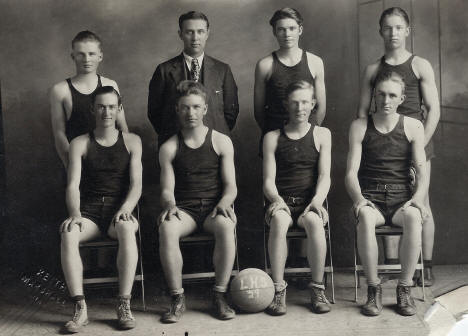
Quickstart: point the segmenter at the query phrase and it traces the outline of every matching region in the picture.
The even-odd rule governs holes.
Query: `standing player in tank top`
[[[326,103],[323,62],[321,58],[300,48],[299,41],[303,31],[303,19],[300,13],[292,8],[284,8],[276,11],[270,21],[275,36],[279,45],[279,49],[258,61],[255,70],[254,113],[256,121],[263,134],[272,130],[281,128],[287,120],[288,115],[283,105],[286,87],[294,81],[304,80],[314,84],[316,99],[316,122],[319,126],[325,117]]]
[[[79,135],[87,133],[93,129],[94,118],[91,114],[91,104],[92,96],[96,89],[102,86],[113,86],[118,92],[118,87],[115,81],[104,77],[97,74],[98,67],[103,58],[100,38],[92,32],[88,31],[82,31],[76,35],[72,42],[72,50],[71,57],[75,64],[76,70],[75,76],[56,84],[50,89],[49,98],[51,109],[51,117],[55,146],[58,154],[66,169],[68,168],[68,153],[71,140]],[[128,129],[123,111],[118,115],[117,124],[117,128],[128,133]]]
[[[385,54],[380,60],[366,67],[361,84],[361,94],[357,117],[366,118],[372,110],[371,104],[375,78],[380,71],[395,71],[404,77],[406,88],[406,95],[405,100],[398,109],[398,113],[415,118],[423,122],[424,126],[427,166],[427,185],[430,181],[431,160],[434,156],[432,138],[440,118],[440,110],[438,94],[433,71],[431,64],[425,59],[411,54],[406,48],[406,40],[410,32],[410,25],[407,13],[399,7],[393,7],[385,10],[380,17],[380,33],[384,42]],[[434,221],[429,201],[429,193],[425,198],[425,205],[428,210],[428,216],[424,219],[423,232],[423,250],[425,269],[425,286],[431,286],[434,278],[432,272],[432,259],[434,239]],[[399,237],[387,237],[385,250],[387,260],[393,260],[397,262]],[[422,104],[427,112],[425,117],[422,108]],[[422,285],[420,278],[417,284]]]

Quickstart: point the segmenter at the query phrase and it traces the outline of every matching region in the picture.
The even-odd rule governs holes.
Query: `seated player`
[[[308,122],[311,112],[315,105],[314,87],[306,81],[299,81],[290,84],[286,91],[286,108],[290,119],[283,128],[269,132],[264,136],[263,151],[264,194],[268,203],[265,219],[270,228],[268,247],[276,296],[266,311],[273,315],[282,315],[286,313],[286,283],[283,278],[287,252],[286,233],[293,224],[305,229],[307,236],[307,257],[311,270],[311,309],[317,313],[325,313],[331,310],[324,292],[323,276],[327,248],[324,227],[328,220],[328,215],[323,205],[330,186],[331,142],[331,134],[327,128],[312,125]]]
[[[424,146],[424,128],[421,122],[413,118],[397,114],[397,107],[404,101],[405,84],[398,72],[381,72],[375,79],[375,91],[376,113],[366,118],[358,118],[351,124],[349,137],[350,145],[345,185],[353,202],[354,213],[357,219],[357,242],[359,255],[364,267],[368,285],[368,300],[361,310],[364,315],[373,316],[379,315],[382,309],[382,290],[377,272],[378,250],[374,228],[385,224],[399,226],[404,229],[399,253],[402,266],[402,270],[397,287],[397,310],[399,314],[407,316],[416,314],[415,302],[411,296],[412,277],[415,270],[421,245],[422,220],[425,216],[424,197],[427,192],[427,182]],[[416,170],[416,190],[412,193],[409,172],[412,162]]]
[[[135,233],[138,229],[138,223],[132,213],[140,197],[142,187],[141,140],[136,134],[124,133],[116,129],[116,119],[122,108],[120,94],[111,86],[104,86],[97,89],[93,97],[93,112],[95,116],[96,128],[88,134],[80,135],[71,142],[69,158],[68,183],[66,193],[66,200],[69,216],[60,226],[61,238],[61,260],[66,282],[71,296],[75,302],[75,313],[73,319],[65,324],[65,330],[70,333],[75,333],[88,323],[87,308],[83,292],[83,267],[79,252],[79,243],[106,235],[119,241],[117,264],[119,279],[119,293],[117,311],[119,328],[130,329],[135,327],[135,320],[130,310],[130,298],[136,270],[138,255]]]
[[[185,310],[185,299],[182,284],[182,270],[183,262],[178,240],[198,230],[203,230],[213,234],[215,239],[213,258],[216,282],[213,291],[213,302],[216,315],[220,319],[225,320],[235,318],[235,312],[228,304],[225,297],[235,257],[235,232],[236,218],[232,206],[237,194],[233,156],[234,152],[232,143],[229,137],[205,126],[203,120],[208,108],[206,101],[207,94],[203,85],[193,81],[184,81],[179,84],[176,111],[181,131],[167,140],[160,149],[159,158],[161,169],[161,201],[163,210],[158,220],[159,224],[160,258],[172,299],[170,310],[162,316],[162,322],[173,323],[178,321]]]

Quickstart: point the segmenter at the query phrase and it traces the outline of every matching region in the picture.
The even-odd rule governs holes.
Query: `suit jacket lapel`
[[[170,73],[176,85],[178,85],[181,81],[186,79],[186,73],[184,63],[184,59],[183,54],[180,54],[175,60],[172,65],[172,70],[171,68]]]
[[[215,67],[215,64],[210,56],[207,56],[205,53],[203,68],[203,84],[208,88],[215,88],[218,81],[218,74]]]

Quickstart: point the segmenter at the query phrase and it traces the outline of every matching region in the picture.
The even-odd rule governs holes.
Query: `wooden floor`
[[[188,309],[179,323],[169,325],[163,324],[158,320],[168,306],[170,300],[149,283],[147,285],[147,311],[142,311],[141,298],[132,299],[133,312],[137,321],[137,328],[124,332],[116,331],[114,304],[115,300],[108,290],[100,289],[87,293],[88,311],[90,323],[79,335],[97,335],[102,336],[119,334],[126,335],[159,335],[163,336],[188,335],[192,336],[201,335],[320,335],[376,335],[380,336],[391,335],[428,335],[430,330],[423,318],[434,297],[467,281],[468,277],[468,265],[436,266],[434,272],[438,281],[434,287],[426,289],[427,301],[422,303],[422,288],[413,288],[413,295],[417,300],[418,314],[412,317],[402,317],[395,312],[395,294],[396,280],[387,280],[383,286],[383,297],[384,309],[379,317],[364,317],[359,312],[359,308],[366,300],[366,289],[363,285],[359,290],[359,303],[354,303],[353,275],[349,273],[339,273],[335,275],[336,304],[332,305],[332,312],[319,316],[308,309],[309,292],[289,285],[287,294],[288,312],[285,316],[273,317],[264,313],[252,314],[240,314],[232,321],[220,321],[212,317],[210,310],[209,284],[194,284],[186,286],[187,304]],[[0,336],[17,335],[21,336],[34,335],[53,335],[60,334],[62,325],[72,316],[72,306],[70,302],[62,303],[47,301],[36,303],[22,283],[18,281],[18,285],[3,285],[0,303]],[[331,296],[328,288],[326,296]]]

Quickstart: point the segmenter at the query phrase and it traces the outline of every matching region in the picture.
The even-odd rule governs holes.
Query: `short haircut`
[[[112,93],[116,95],[118,99],[118,105],[120,106],[122,103],[121,97],[118,91],[112,86],[101,86],[95,90],[92,96],[92,105],[94,106],[97,96],[107,94]]]
[[[376,89],[379,84],[385,81],[392,81],[401,85],[402,92],[402,96],[405,92],[405,82],[403,77],[398,73],[394,71],[384,71],[379,73],[375,79],[374,84],[374,88]]]
[[[207,91],[205,87],[201,83],[189,80],[184,80],[179,83],[177,87],[177,93],[176,102],[178,103],[180,99],[180,98],[191,95],[198,95],[202,97],[206,104],[207,96]]]
[[[204,13],[195,11],[189,11],[189,12],[182,14],[179,18],[179,26],[180,30],[182,30],[182,26],[184,21],[189,20],[195,20],[200,19],[198,20],[203,20],[206,22],[207,30],[209,27],[209,22],[207,17]]]
[[[94,33],[90,31],[86,30],[78,33],[73,39],[71,43],[73,49],[75,43],[80,42],[92,41],[97,43],[100,49],[102,49],[102,42],[100,38]]]
[[[286,94],[285,96],[287,100],[292,92],[303,89],[307,90],[311,90],[312,98],[315,99],[315,90],[313,85],[307,81],[303,80],[299,80],[291,83],[287,86],[285,93]]]
[[[379,20],[379,24],[380,28],[382,28],[383,22],[386,17],[394,15],[402,17],[406,23],[408,27],[410,26],[410,22],[408,14],[402,8],[398,7],[390,7],[392,8],[388,8],[382,12],[382,13]]]
[[[303,26],[303,19],[301,15],[296,9],[288,7],[286,7],[276,11],[271,18],[269,22],[272,27],[275,28],[276,24],[276,22],[282,19],[292,19],[296,21],[299,26]]]

